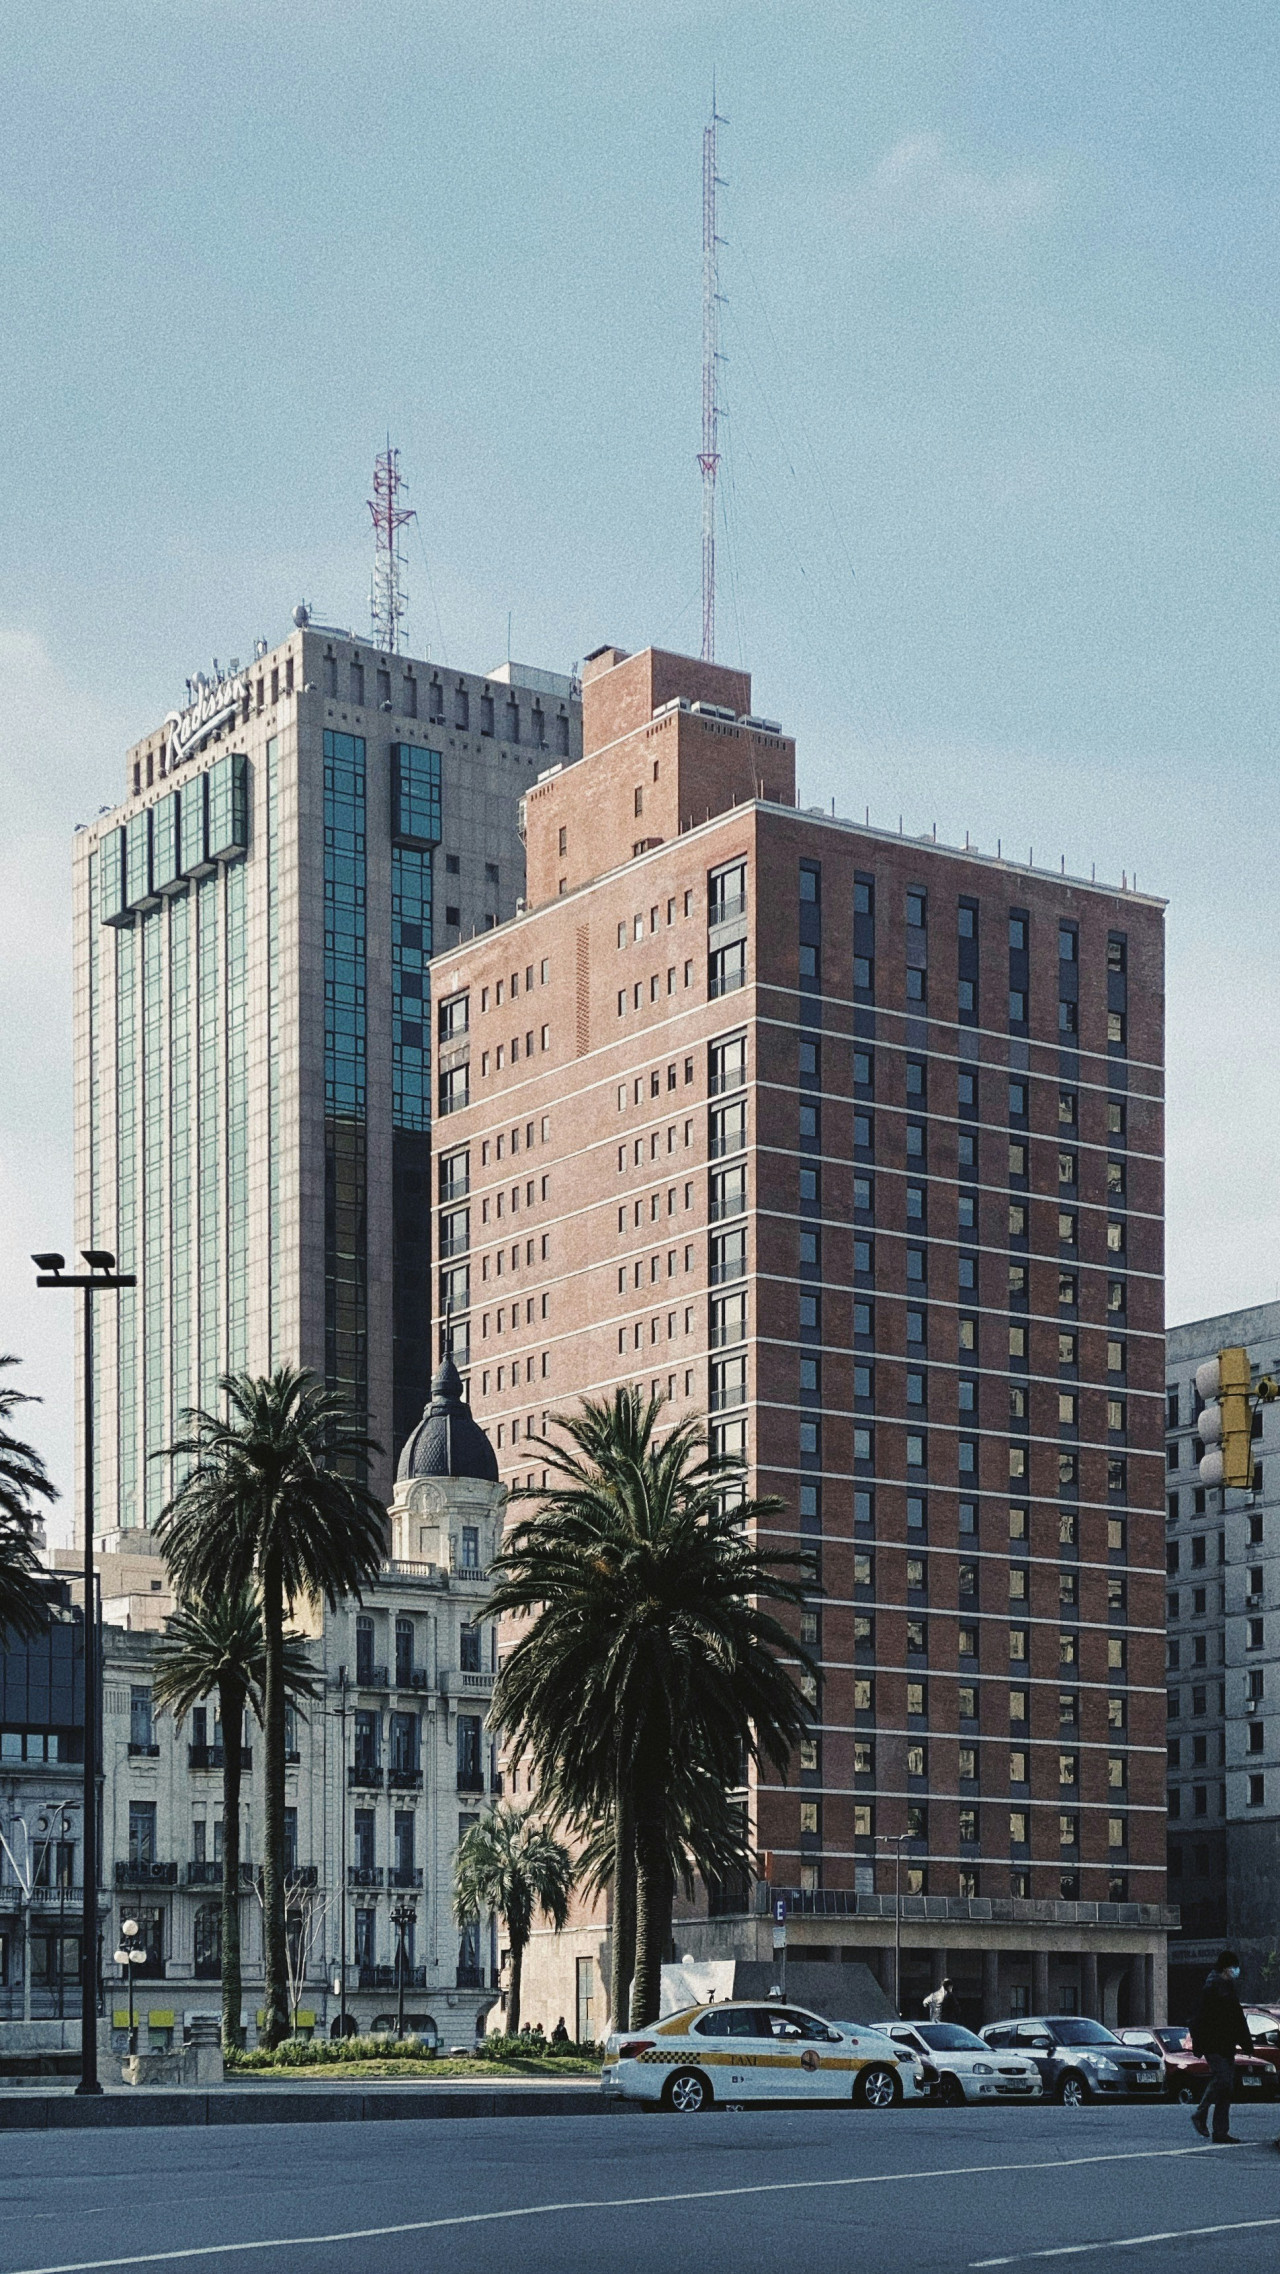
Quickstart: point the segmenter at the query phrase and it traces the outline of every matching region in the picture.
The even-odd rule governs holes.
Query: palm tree
[[[58,1495],[38,1452],[8,1431],[7,1423],[20,1404],[40,1401],[5,1384],[0,1387],[0,1633],[6,1628],[20,1636],[32,1636],[48,1622],[48,1599],[42,1587],[35,1540],[37,1517],[31,1501],[37,1496],[52,1502]],[[0,1369],[18,1364],[20,1360],[11,1354],[0,1356]]]
[[[155,1700],[169,1707],[178,1726],[195,1706],[216,1691],[222,1735],[223,1829],[221,1929],[222,2035],[226,2048],[241,2043],[240,1838],[243,1726],[246,1707],[262,1725],[265,1682],[265,1659],[262,1615],[256,1591],[241,1583],[182,1603],[169,1620],[156,1652]],[[283,1645],[283,1684],[292,1701],[321,1694],[304,1646],[289,1637]]]
[[[457,1847],[454,1870],[454,1912],[461,1927],[485,1909],[500,1916],[505,1924],[511,1956],[506,2028],[512,2037],[520,2033],[522,1964],[536,1912],[543,1914],[559,1932],[566,1923],[574,1873],[568,1849],[552,1835],[531,1806],[521,1809],[509,1803],[501,1803],[472,1826]]]
[[[377,1573],[385,1551],[385,1511],[363,1481],[369,1455],[381,1448],[356,1426],[343,1399],[307,1370],[285,1365],[266,1378],[242,1373],[221,1377],[226,1414],[193,1408],[184,1416],[190,1433],[161,1455],[193,1462],[156,1525],[180,1595],[207,1598],[223,1587],[257,1585],[263,1625],[263,1682],[265,1850],[263,1868],[265,2011],[262,2041],[272,2047],[289,2032],[284,1867],[285,1737],[284,1624],[296,1603],[335,1605]]]
[[[629,1944],[634,1930],[631,2024],[645,2025],[659,2012],[661,1958],[670,1940],[675,1878],[671,1837],[674,1788],[689,1763],[725,1790],[741,1783],[745,1755],[782,1768],[809,1715],[785,1657],[813,1671],[807,1656],[765,1603],[797,1603],[803,1590],[781,1570],[799,1559],[758,1551],[751,1530],[783,1509],[777,1498],[743,1498],[744,1463],[715,1457],[699,1420],[691,1416],[657,1441],[663,1400],[627,1386],[556,1420],[570,1444],[546,1449],[560,1482],[512,1495],[537,1501],[537,1512],[516,1525],[496,1561],[499,1578],[487,1615],[519,1614],[528,1622],[494,1685],[493,1716],[510,1734],[514,1762],[528,1755],[538,1777],[570,1811],[594,1820],[611,1813],[615,1845],[612,2006],[615,2027],[626,2014]]]

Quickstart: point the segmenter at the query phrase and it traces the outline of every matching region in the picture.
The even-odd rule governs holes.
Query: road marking
[[[807,2192],[992,2174],[1060,2170],[1115,2163],[1203,2156],[1203,2148],[1197,2146],[1159,2151],[1125,2151],[1086,2156],[848,2176],[819,2180],[784,2181],[605,2199],[574,2199],[396,2223],[362,2229],[196,2246],[14,2270],[14,2274],[109,2274],[116,2269],[169,2264],[262,2251],[329,2245],[577,2212],[599,2212],[609,2209],[652,2207],[795,2192]],[[1012,2263],[995,2259],[987,2265]]]
[[[970,2262],[970,2269],[988,2269],[1081,2255],[1113,2249],[1134,2248],[1150,2244],[1220,2235],[1227,2232],[1252,2231],[1280,2226],[1280,2216],[1196,2227],[1184,2230],[1171,2230],[1051,2248]]]

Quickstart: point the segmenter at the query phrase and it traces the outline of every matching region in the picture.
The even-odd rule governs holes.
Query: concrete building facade
[[[188,685],[188,703],[127,753],[125,799],[76,833],[74,856],[75,1239],[111,1250],[140,1283],[122,1297],[112,1332],[102,1320],[95,1354],[96,1506],[104,1542],[134,1541],[151,1526],[170,1489],[169,1465],[153,1456],[178,1435],[184,1407],[211,1402],[220,1372],[303,1362],[344,1392],[383,1448],[373,1481],[388,1496],[396,1456],[417,1417],[431,1369],[430,1145],[431,1063],[427,968],[432,950],[512,916],[524,894],[524,854],[516,823],[520,794],[550,758],[569,764],[580,752],[580,709],[572,679],[508,664],[486,678],[376,649],[303,620],[275,647],[259,641],[252,662]]]
[[[1271,1302],[1173,1327],[1167,1336],[1168,1804],[1170,1893],[1181,1909],[1181,1932],[1170,1946],[1170,1990],[1181,2014],[1191,2010],[1206,1972],[1226,1940],[1241,1952],[1246,1993],[1274,1998],[1280,1986],[1280,1554],[1280,1406],[1255,1410],[1252,1491],[1203,1486],[1199,1477],[1197,1368],[1224,1348],[1244,1346],[1256,1374],[1280,1369],[1280,1303]]]
[[[499,1789],[493,1745],[485,1727],[494,1671],[493,1631],[481,1623],[506,1500],[491,1449],[461,1400],[458,1381],[447,1368],[436,1378],[428,1408],[403,1448],[391,1511],[389,1559],[359,1606],[349,1602],[315,1619],[311,1647],[323,1697],[291,1715],[287,1738],[287,1891],[295,2005],[301,2030],[337,2034],[342,2006],[358,2029],[392,2026],[398,2011],[398,1908],[408,1908],[404,1951],[406,2021],[447,2043],[471,2043],[495,1998],[498,1941],[491,1920],[459,1930],[452,1913],[453,1861],[458,1841]],[[134,1994],[143,2051],[168,2048],[195,2012],[218,2012],[222,1867],[222,1752],[215,1697],[179,1725],[154,1702],[156,1630],[104,1626],[103,1870],[107,2007],[118,2030],[126,2025],[128,2005],[109,1958],[126,1917],[137,1922],[147,1962],[136,1970]],[[262,1991],[261,1862],[264,1838],[261,1735],[247,1719],[242,1834],[244,2020],[252,2043]]]
[[[815,1583],[798,1631],[822,1667],[811,1728],[785,1784],[760,1779],[745,1794],[758,1882],[677,1925],[680,1949],[755,1960],[779,1898],[815,1962],[892,1964],[895,1852],[901,1842],[905,2003],[950,1966],[970,2013],[1064,2007],[1144,2018],[1162,2013],[1165,1938],[1163,1603],[1163,966],[1161,905],[1146,896],[881,832],[795,805],[795,743],[752,709],[748,676],[684,658],[605,648],[583,666],[584,763],[540,777],[525,797],[528,911],[433,963],[439,1081],[436,1150],[439,1329],[494,1440],[503,1480],[538,1483],[546,1416],[630,1380],[708,1416],[714,1442],[747,1458],[751,1488],[786,1500],[775,1543],[805,1557]],[[608,1920],[590,1919],[530,1952],[527,1994],[549,2023],[589,1995],[603,2012]]]

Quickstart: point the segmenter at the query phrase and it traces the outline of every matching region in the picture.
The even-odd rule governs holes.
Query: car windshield
[[[1190,2034],[1185,2028],[1169,2027],[1156,2029],[1153,2033],[1162,2045],[1172,2050],[1190,2050]]]
[[[917,2034],[931,2049],[942,2051],[973,2051],[984,2052],[989,2049],[982,2039],[966,2028],[952,2024],[918,2024]]]
[[[1114,2034],[1099,2023],[1083,2017],[1064,2017],[1046,2025],[1060,2044],[1072,2046],[1102,2044],[1115,2045],[1118,2041]]]

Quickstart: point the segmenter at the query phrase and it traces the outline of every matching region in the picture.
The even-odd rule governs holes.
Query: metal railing
[[[149,1886],[155,1884],[176,1885],[178,1876],[177,1861],[148,1861],[131,1859],[115,1862],[115,1885],[128,1888]]]
[[[412,1889],[422,1888],[423,1882],[423,1868],[414,1866],[397,1866],[390,1869],[388,1873],[388,1885],[393,1888]]]
[[[194,1770],[222,1770],[225,1762],[224,1746],[220,1745],[190,1743],[188,1747],[189,1767]],[[252,1747],[245,1746],[241,1754],[241,1769],[247,1773],[252,1767]],[[292,1757],[296,1762],[298,1757],[295,1753]]]
[[[349,1887],[364,1888],[381,1888],[384,1884],[384,1872],[382,1867],[362,1865],[349,1865],[347,1876]]]

